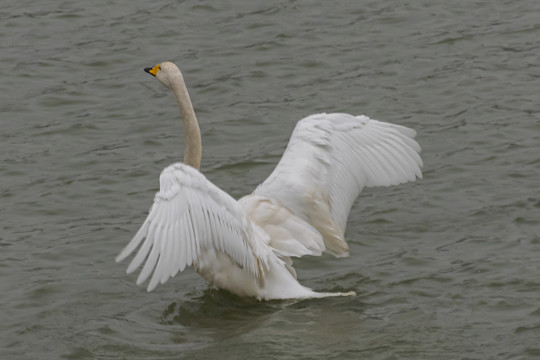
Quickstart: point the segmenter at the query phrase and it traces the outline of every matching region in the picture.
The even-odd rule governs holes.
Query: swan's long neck
[[[202,153],[202,144],[200,130],[196,116],[182,75],[180,73],[172,83],[171,89],[176,99],[181,115],[184,127],[185,148],[184,153],[184,163],[200,170],[200,165]]]

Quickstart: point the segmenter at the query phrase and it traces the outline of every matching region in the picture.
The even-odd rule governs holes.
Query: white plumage
[[[390,186],[421,178],[422,161],[419,155],[420,147],[413,139],[416,133],[412,129],[371,119],[367,117],[336,113],[311,115],[298,122],[282,158],[270,176],[250,194],[237,201],[210,182],[197,169],[200,163],[200,134],[196,118],[181,74],[176,65],[166,62],[146,70],[171,89],[177,100],[183,118],[186,135],[185,164],[177,163],[165,168],[160,177],[160,190],[156,195],[148,216],[139,231],[115,260],[122,261],[138,248],[137,252],[126,272],[131,273],[144,263],[137,285],[151,277],[148,287],[149,291],[191,265],[212,285],[228,290],[241,296],[251,296],[260,299],[277,299],[350,295],[351,293],[319,293],[298,284],[291,258],[307,255],[321,255],[325,250],[337,256],[348,256],[348,248],[344,235],[347,219],[352,205],[364,186]]]
[[[186,266],[197,265],[199,257],[205,248],[211,248],[226,253],[235,262],[240,265],[255,279],[261,279],[264,271],[268,266],[268,254],[264,252],[259,244],[268,242],[264,239],[264,234],[257,234],[239,203],[210,182],[197,170],[180,162],[165,168],[160,177],[160,191],[156,194],[153,205],[147,218],[133,239],[117,258],[120,262],[142,243],[140,250],[127,269],[129,274],[147,260],[137,280],[137,284],[141,284],[152,274],[147,290],[152,291],[159,283],[163,283],[179,271],[183,271]]]
[[[367,117],[336,113],[312,115],[298,122],[283,156],[272,174],[255,190],[254,194],[261,195],[274,199],[311,224],[323,235],[328,250],[338,256],[348,255],[348,247],[343,237],[349,212],[352,205],[364,186],[386,186],[399,184],[422,176],[421,172],[422,160],[418,154],[420,146],[412,139],[415,135],[414,130],[402,126],[381,122]]]

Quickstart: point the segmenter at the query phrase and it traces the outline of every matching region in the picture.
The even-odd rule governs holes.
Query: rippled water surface
[[[254,359],[532,359],[540,357],[540,115],[540,1],[507,1],[284,1],[264,2],[240,1],[7,1],[0,8],[1,110],[0,149],[0,314],[2,359]],[[416,128],[423,150],[424,180],[395,187],[364,190],[352,210],[347,231],[352,256],[341,260],[326,256],[295,261],[301,283],[320,291],[357,291],[355,298],[260,302],[209,289],[191,268],[149,294],[113,259],[142,223],[157,189],[160,169],[182,158],[182,131],[174,101],[163,86],[141,70],[164,60],[175,60],[183,70],[201,125],[204,147],[202,170],[216,184],[237,198],[250,191],[270,173],[281,155],[296,121],[315,112],[349,112]]]

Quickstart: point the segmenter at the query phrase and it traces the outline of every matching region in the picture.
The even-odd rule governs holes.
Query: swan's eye
[[[158,69],[159,70],[161,70],[161,66],[159,64]]]

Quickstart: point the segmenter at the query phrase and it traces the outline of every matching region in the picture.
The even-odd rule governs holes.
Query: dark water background
[[[5,1],[0,8],[0,228],[0,350],[2,359],[346,359],[535,359],[540,357],[540,115],[540,1],[277,1],[264,3],[248,1]],[[350,112],[416,128],[425,164],[423,181],[392,188],[366,189],[351,212],[347,233],[352,255],[348,259],[306,258],[295,262],[301,282],[319,291],[354,290],[359,294],[353,298],[258,303],[209,288],[191,269],[149,294],[134,284],[135,277],[124,275],[125,264],[115,264],[113,259],[142,223],[157,188],[160,169],[182,158],[182,130],[173,99],[161,85],[141,70],[164,60],[176,61],[183,71],[201,124],[204,145],[202,171],[220,187],[237,198],[249,192],[273,170],[298,119],[316,112]]]

